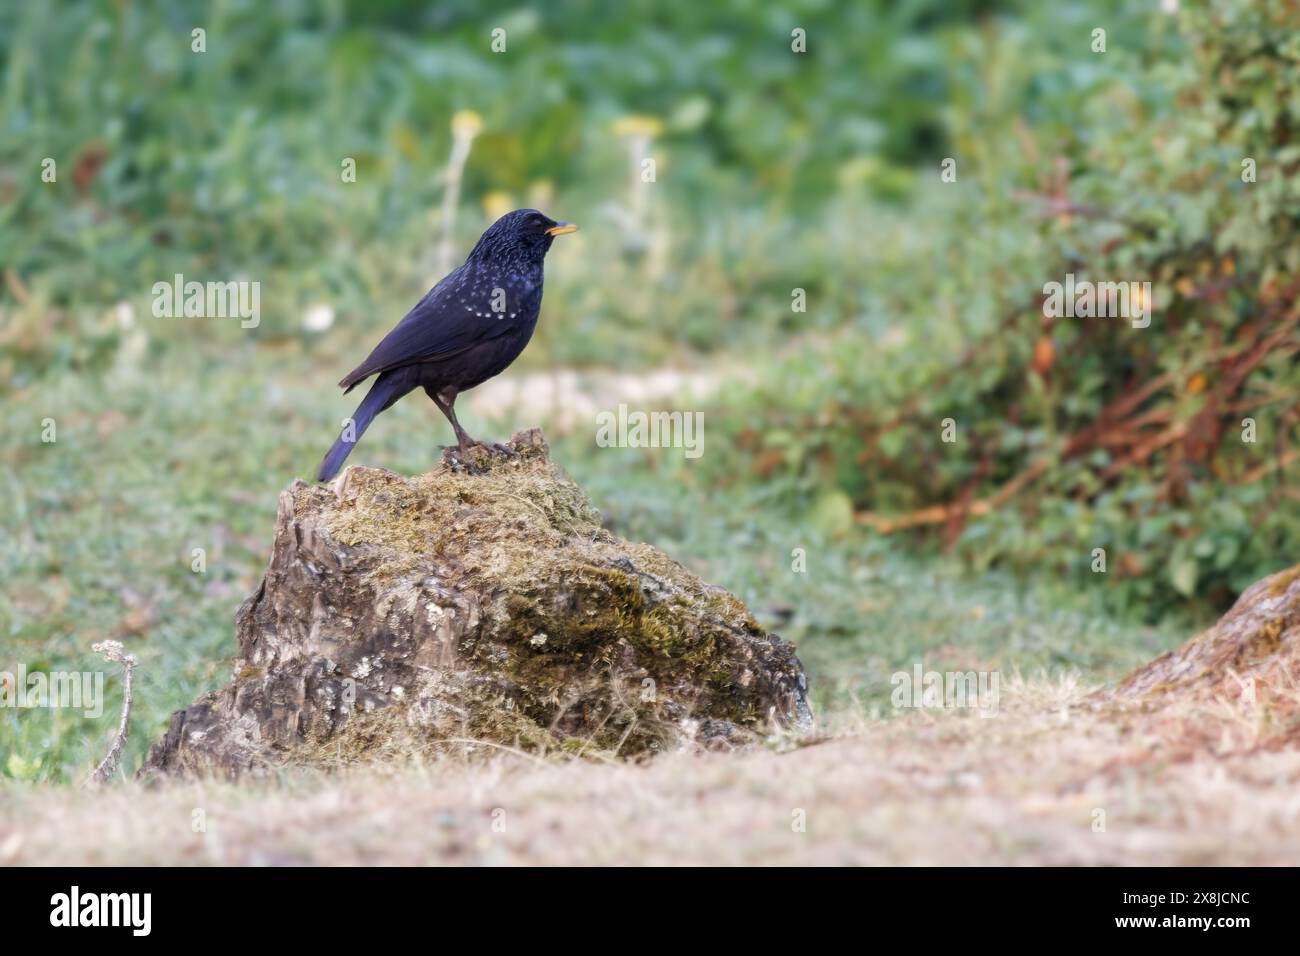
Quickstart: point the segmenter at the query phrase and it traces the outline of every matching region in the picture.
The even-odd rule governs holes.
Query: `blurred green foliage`
[[[1089,578],[1098,547],[1107,551],[1106,583],[1118,607],[1156,618],[1195,599],[1221,608],[1257,578],[1295,562],[1300,546],[1295,460],[1300,439],[1299,243],[1300,109],[1287,93],[1300,82],[1300,46],[1286,6],[1222,1],[1181,13],[1177,42],[1164,18],[1153,23],[1153,44],[1135,49],[1111,31],[1105,82],[1084,88],[1060,77],[1074,66],[1052,68],[1003,35],[980,47],[981,90],[1002,98],[954,110],[952,132],[963,173],[956,183],[930,186],[952,197],[919,196],[908,214],[943,223],[943,236],[882,265],[872,295],[902,283],[867,325],[871,350],[887,354],[887,370],[837,338],[792,360],[784,374],[761,377],[744,402],[781,410],[759,428],[735,421],[731,439],[751,451],[754,467],[785,477],[794,496],[816,500],[812,512],[842,524],[856,510],[884,527],[942,504],[953,507],[922,522],[929,541],[965,556],[976,569],[999,565]],[[1152,282],[1155,316],[1149,328],[1135,328],[1123,318],[1049,319],[1042,308],[1043,284],[1069,272],[1084,280]],[[1028,89],[1058,89],[1060,112],[1034,123],[1014,110]],[[941,422],[951,417],[959,433],[953,445],[941,441]],[[977,134],[1004,116],[1002,136]]]
[[[1061,15],[1012,4],[925,2],[844,4],[803,0],[779,8],[747,0],[711,4],[579,2],[528,7],[463,1],[416,6],[400,3],[102,2],[12,5],[0,8],[0,62],[5,70],[0,116],[0,260],[29,282],[43,307],[76,311],[125,299],[143,311],[151,283],[175,274],[254,277],[263,283],[266,335],[296,335],[295,316],[307,302],[326,297],[356,320],[403,307],[429,283],[454,110],[475,110],[486,124],[465,171],[467,198],[501,190],[517,204],[540,200],[590,228],[592,245],[624,254],[599,263],[628,294],[564,296],[592,324],[631,328],[621,351],[640,361],[663,360],[675,344],[717,349],[755,319],[751,342],[766,342],[792,283],[822,289],[875,240],[859,227],[831,261],[813,240],[823,214],[853,195],[906,201],[912,166],[952,152],[951,114],[968,92],[972,37],[1026,28],[1015,16],[1030,18],[1040,61],[1076,45],[1092,11],[1071,6]],[[663,128],[653,147],[661,172],[651,224],[629,221],[626,144],[614,124],[632,113],[654,117]],[[672,259],[651,277],[635,263],[641,226],[662,234]],[[153,340],[237,339],[228,329],[151,328]],[[558,359],[608,363],[608,336],[599,355],[562,341],[548,343]],[[1016,107],[1049,112],[1056,88],[1027,89]],[[479,233],[488,218],[475,208],[456,223],[462,245]],[[40,188],[35,177],[45,156],[59,161],[60,183]],[[92,320],[71,315],[67,328],[80,342],[101,332]],[[854,309],[862,287],[851,279],[831,309]],[[56,342],[18,371],[66,358]],[[791,53],[791,30],[807,30],[808,53]],[[343,157],[357,160],[357,182],[339,180]],[[191,29],[206,30],[206,53],[191,53]],[[491,30],[506,30],[506,53],[491,52]],[[1132,22],[1104,3],[1115,24]],[[693,264],[700,281],[682,281]]]

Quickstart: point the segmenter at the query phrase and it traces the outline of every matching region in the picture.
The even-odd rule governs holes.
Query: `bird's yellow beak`
[[[556,236],[572,233],[578,231],[578,225],[571,223],[561,222],[545,231],[547,235]]]

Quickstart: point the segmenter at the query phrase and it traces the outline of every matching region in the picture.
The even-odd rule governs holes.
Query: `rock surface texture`
[[[476,448],[470,461],[449,456],[427,475],[408,477],[365,467],[351,467],[330,487],[296,481],[281,494],[272,555],[262,583],[236,614],[237,657],[232,683],[174,714],[165,736],[155,743],[141,772],[237,776],[291,765],[326,766],[399,757],[448,744],[639,755],[693,741],[709,746],[737,745],[780,726],[801,727],[811,724],[804,673],[791,645],[762,630],[738,598],[712,587],[650,545],[625,542],[606,530],[583,493],[551,460],[540,430],[514,435],[509,456]]]
[[[1129,675],[1116,691],[1119,696],[1142,697],[1172,693],[1237,697],[1243,689],[1283,695],[1293,694],[1300,671],[1300,564],[1256,582],[1244,591],[1230,610],[1211,628],[1172,651],[1167,652]]]
[[[1148,727],[1161,722],[1177,725],[1176,737],[1185,753],[1205,748],[1221,755],[1264,748],[1273,749],[1300,745],[1300,568],[1300,564],[1256,582],[1244,591],[1232,607],[1214,626],[1131,673],[1116,689],[1098,696],[1132,706],[1143,716],[1133,717],[1134,726]]]

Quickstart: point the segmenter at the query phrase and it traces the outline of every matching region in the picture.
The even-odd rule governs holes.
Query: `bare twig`
[[[97,784],[107,783],[116,772],[121,754],[128,734],[129,718],[132,705],[132,674],[137,661],[134,655],[125,654],[121,642],[109,640],[93,644],[93,650],[102,654],[106,661],[123,663],[124,669],[123,708],[119,727],[108,753],[91,775],[91,782]]]
[[[1064,196],[1053,196],[1024,191],[1016,191],[1012,198],[1018,201],[1030,203],[1038,203],[1042,207],[1040,218],[1048,218],[1064,215],[1077,215],[1086,218],[1116,222],[1144,235],[1155,235],[1156,231],[1150,224],[1097,207],[1073,202]]]
[[[1027,485],[1047,471],[1051,463],[1050,459],[1040,459],[989,497],[973,501],[966,505],[934,505],[902,516],[888,516],[867,512],[859,512],[854,516],[856,521],[872,528],[881,534],[888,534],[901,530],[928,525],[942,524],[951,520],[957,515],[980,517],[991,513],[1010,501]]]
[[[1300,459],[1300,449],[1290,449],[1278,457],[1255,466],[1240,477],[1238,484],[1248,484],[1256,482],[1274,471],[1285,469],[1292,463]]]

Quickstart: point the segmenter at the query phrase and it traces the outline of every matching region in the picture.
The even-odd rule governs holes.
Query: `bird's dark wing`
[[[468,282],[462,266],[444,278],[386,335],[365,360],[339,383],[347,391],[369,376],[400,367],[452,358],[483,342],[508,334],[515,329],[515,323],[488,312],[487,302],[475,302],[466,295]]]

